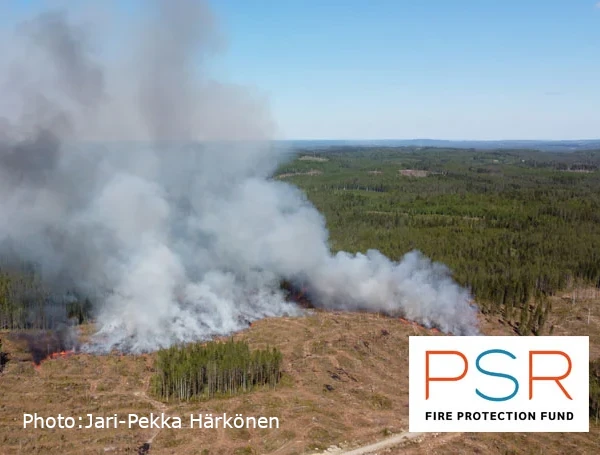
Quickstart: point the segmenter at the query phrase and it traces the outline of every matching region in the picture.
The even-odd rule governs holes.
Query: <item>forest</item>
[[[324,216],[331,234],[332,250],[360,251],[375,248],[396,261],[409,251],[417,248],[431,258],[449,265],[457,282],[469,288],[484,313],[501,314],[521,335],[551,333],[551,328],[544,325],[551,310],[548,297],[560,290],[577,285],[600,286],[600,151],[566,153],[519,150],[480,151],[474,150],[403,147],[356,148],[340,147],[336,149],[299,151],[300,157],[281,166],[275,178],[300,186]]]
[[[11,330],[34,329],[44,330],[53,328],[60,324],[70,321],[75,324],[81,324],[88,321],[92,315],[92,303],[90,299],[80,296],[73,292],[58,296],[52,293],[47,284],[42,282],[39,275],[31,265],[18,264],[20,265],[0,268],[0,330]]]
[[[230,340],[226,342],[209,342],[205,344],[199,343],[182,346],[174,346],[168,349],[160,350],[157,354],[155,365],[155,373],[151,382],[154,395],[160,399],[168,401],[172,399],[187,400],[231,395],[247,392],[259,386],[273,387],[280,381],[282,356],[277,348],[251,351],[246,342]]]

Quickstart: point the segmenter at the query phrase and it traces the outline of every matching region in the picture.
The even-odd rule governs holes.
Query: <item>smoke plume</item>
[[[453,282],[447,269],[414,251],[395,263],[374,250],[364,254],[330,253],[324,219],[297,188],[270,178],[282,156],[268,141],[274,129],[263,99],[245,88],[211,78],[209,60],[224,44],[208,7],[200,1],[149,1],[139,22],[118,33],[102,33],[100,43],[85,32],[91,28],[74,26],[68,12],[46,12],[17,28],[9,54],[2,55],[2,101],[0,117],[0,256],[32,262],[57,293],[70,288],[89,296],[96,303],[99,331],[89,349],[108,350],[115,347],[136,352],[236,331],[259,317],[300,314],[296,305],[287,302],[279,284],[283,279],[306,286],[315,305],[323,308],[386,312],[457,334],[477,334],[476,311],[470,304],[469,293]]]

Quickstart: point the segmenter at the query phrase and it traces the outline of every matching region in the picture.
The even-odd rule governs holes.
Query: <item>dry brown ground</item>
[[[552,299],[552,311],[548,323],[549,326],[554,325],[553,335],[577,335],[590,337],[590,359],[595,359],[600,357],[600,289],[596,288],[579,288],[572,291],[562,293]]]
[[[247,340],[252,347],[277,346],[284,354],[285,374],[281,385],[274,390],[259,390],[237,397],[193,403],[161,403],[148,396],[147,391],[154,356],[95,356],[78,354],[68,358],[45,361],[38,370],[34,369],[26,351],[2,334],[12,358],[0,379],[0,454],[136,454],[136,448],[146,441],[153,440],[149,454],[218,454],[231,455],[256,454],[299,455],[325,449],[333,444],[350,449],[408,430],[408,335],[437,335],[401,321],[372,314],[315,312],[303,318],[275,318],[258,321],[247,330],[236,334],[234,338]],[[590,434],[458,434],[426,435],[403,445],[378,452],[392,454],[472,454],[523,454],[596,453],[600,446],[600,426],[592,425]],[[89,413],[104,415],[135,413],[143,416],[163,411],[170,415],[182,416],[185,427],[190,413],[241,413],[248,416],[276,416],[280,419],[281,428],[265,430],[139,429],[60,430],[22,429],[23,412],[48,416],[57,414],[83,416]],[[589,302],[582,298],[574,304],[557,297],[554,333],[591,334],[592,350],[597,353],[599,328],[598,300],[592,294]],[[502,335],[513,334],[510,327],[497,318],[481,318],[482,329],[485,334]],[[588,307],[593,307],[587,325]]]
[[[493,455],[593,455],[598,453],[600,446],[600,426],[590,426],[590,433],[486,433],[442,434],[436,437],[424,437],[419,440],[413,440],[405,445],[380,452],[379,455],[470,455],[474,454]]]
[[[393,432],[399,432],[408,428],[408,373],[407,369],[408,335],[428,332],[399,321],[372,314],[315,313],[306,317],[268,319],[256,322],[246,331],[236,334],[234,338],[247,340],[254,347],[276,345],[284,353],[285,373],[282,384],[275,390],[262,390],[236,397],[196,403],[163,405],[149,398],[146,392],[153,356],[95,356],[78,354],[65,359],[46,360],[37,371],[25,350],[9,340],[6,346],[12,358],[0,379],[0,454],[34,453],[128,453],[147,440],[154,437],[150,454],[213,454],[252,453],[297,454],[326,448],[333,443],[374,441]],[[80,416],[92,413],[103,415],[159,412],[164,409],[170,415],[187,416],[191,413],[221,413],[279,417],[281,425],[278,430],[221,430],[179,429],[157,431],[148,429],[58,430],[22,429],[22,416],[24,412],[49,416],[58,414]],[[333,391],[326,390],[325,385],[333,386]]]
[[[439,454],[448,455],[490,454],[509,455],[530,455],[595,454],[600,453],[600,425],[591,421],[589,433],[492,433],[442,434],[436,437],[428,436],[411,441],[408,444],[380,452],[380,454],[394,455],[398,454],[417,455]],[[554,325],[553,335],[578,335],[590,337],[590,359],[600,358],[600,290],[595,288],[579,289],[562,293],[552,298],[553,310],[548,322],[548,327]],[[486,318],[482,323],[483,332],[490,335],[499,335],[510,334],[508,326],[499,318]]]

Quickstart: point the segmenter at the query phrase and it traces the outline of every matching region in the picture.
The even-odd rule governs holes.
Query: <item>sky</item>
[[[212,0],[211,4],[223,36],[223,49],[210,60],[209,69],[215,78],[247,86],[269,103],[277,128],[277,139],[412,139],[416,138],[482,140],[531,139],[591,139],[600,137],[600,3],[595,0],[302,0]],[[0,27],[6,30],[45,6],[69,2],[44,0],[0,1]],[[122,11],[122,21],[132,20],[144,6],[144,0],[112,0]]]

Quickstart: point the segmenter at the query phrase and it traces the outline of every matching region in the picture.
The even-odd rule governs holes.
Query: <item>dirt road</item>
[[[312,454],[315,455],[324,455],[328,454],[337,455],[368,455],[380,450],[389,448],[411,439],[421,436],[424,433],[408,432],[403,432],[403,433],[396,435],[390,437],[371,444],[348,450],[339,449],[341,450],[326,451],[319,454]]]

